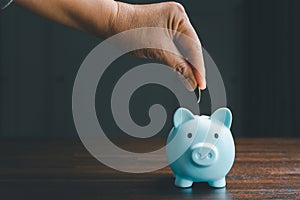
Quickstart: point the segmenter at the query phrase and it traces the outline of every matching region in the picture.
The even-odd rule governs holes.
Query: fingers
[[[197,82],[195,78],[193,70],[190,64],[183,57],[179,56],[178,57],[179,53],[177,55],[169,53],[168,54],[164,56],[164,61],[163,61],[166,65],[170,66],[177,72],[178,72],[179,79],[182,81],[186,88],[190,91],[194,91],[197,86]]]
[[[195,78],[200,89],[205,89],[206,87],[206,82],[205,69],[203,56],[201,44],[199,40],[195,40],[191,38],[184,34],[181,34],[178,40],[179,48],[180,51],[183,56],[186,57],[189,63],[192,68],[193,74]]]
[[[190,64],[192,66],[193,74],[197,82],[198,86],[201,90],[204,90],[206,87],[206,76],[205,67],[202,50],[203,49],[199,50],[197,48],[191,52],[190,51],[186,57],[187,57]]]
[[[185,20],[183,20],[183,22],[179,24],[178,31],[174,38],[175,40],[176,45],[182,55],[187,58],[187,59],[189,63],[192,68],[193,74],[195,78],[198,85],[202,90],[206,88],[206,81],[205,68],[202,49],[202,46],[198,37],[195,31],[187,17],[188,16],[184,16]]]

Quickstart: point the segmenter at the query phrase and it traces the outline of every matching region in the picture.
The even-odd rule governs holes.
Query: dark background
[[[201,37],[203,43],[217,64],[223,77],[227,92],[228,104],[234,115],[233,132],[235,136],[245,136],[249,137],[262,136],[300,136],[300,123],[297,114],[300,110],[298,90],[300,70],[299,66],[300,62],[298,53],[300,44],[300,30],[299,25],[300,11],[300,1],[296,0],[200,0],[190,1],[179,1],[184,5],[196,30]],[[78,137],[73,121],[71,104],[73,82],[81,63],[90,50],[98,44],[101,40],[88,34],[82,33],[46,20],[16,6],[13,5],[0,14],[0,137]],[[155,96],[156,92],[164,94],[168,97],[169,93],[153,85],[152,89],[143,87]],[[142,62],[138,59],[125,57],[120,59],[127,61],[128,66]],[[118,134],[113,122],[107,121],[106,125],[112,134]],[[132,1],[132,3],[147,3],[160,1]],[[116,62],[117,68],[124,67],[124,62]],[[176,106],[176,101],[171,101],[170,105]],[[101,102],[102,107],[108,107],[106,103]],[[131,107],[135,114],[138,108]],[[115,68],[111,71],[112,77],[114,73]]]

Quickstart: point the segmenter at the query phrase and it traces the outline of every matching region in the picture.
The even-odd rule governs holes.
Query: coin
[[[197,103],[200,103],[201,97],[201,91],[199,87],[196,87],[196,89],[194,91],[195,94],[197,99]]]

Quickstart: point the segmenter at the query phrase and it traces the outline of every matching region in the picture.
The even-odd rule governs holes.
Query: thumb
[[[174,71],[178,72],[179,78],[183,83],[186,88],[190,91],[194,91],[197,86],[197,82],[195,77],[194,74],[192,66],[191,66],[187,60],[180,56],[173,54],[172,55],[171,53],[164,57],[164,62],[169,66],[174,69]]]

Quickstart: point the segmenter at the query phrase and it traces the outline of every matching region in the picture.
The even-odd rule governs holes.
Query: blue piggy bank
[[[202,116],[194,115],[188,110],[184,108],[179,108],[175,113],[173,118],[174,126],[169,135],[167,141],[166,151],[167,159],[174,174],[175,178],[175,185],[182,188],[191,187],[194,182],[207,182],[211,186],[217,188],[226,187],[226,182],[225,177],[230,170],[234,162],[235,154],[235,147],[233,138],[230,129],[232,121],[232,115],[230,110],[226,108],[219,109],[210,116]]]

